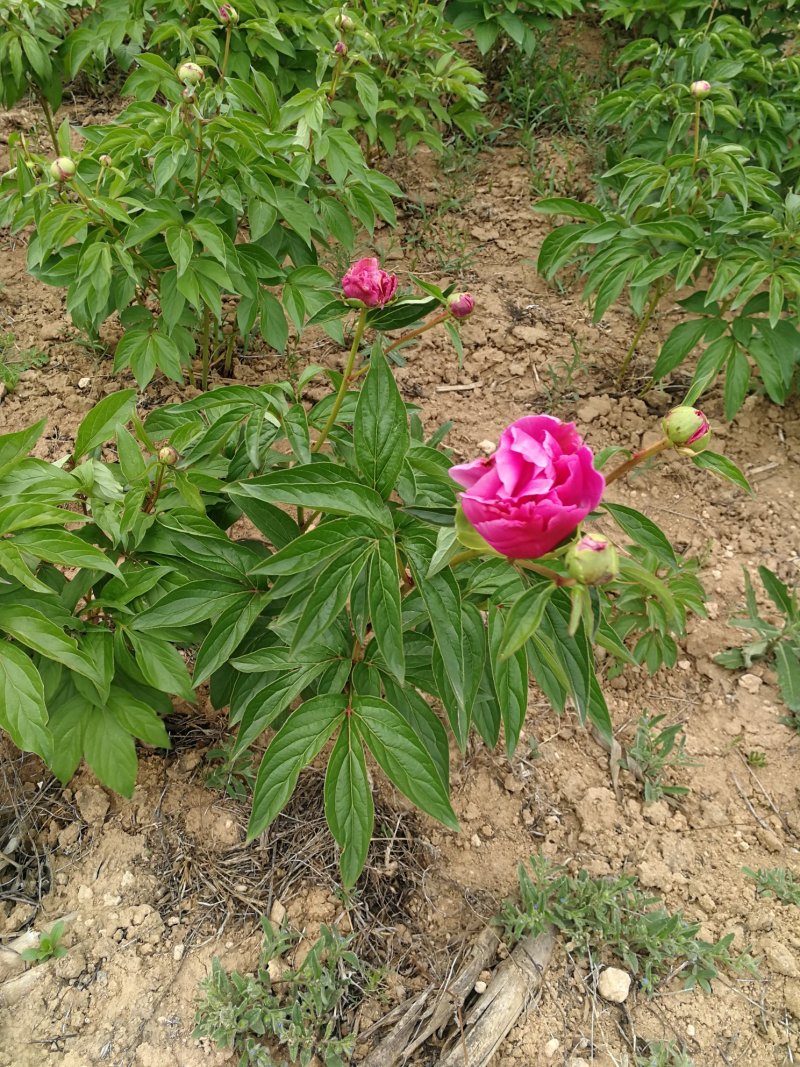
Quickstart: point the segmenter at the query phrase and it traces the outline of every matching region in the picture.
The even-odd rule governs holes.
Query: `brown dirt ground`
[[[297,808],[259,851],[242,849],[246,808],[203,785],[202,755],[218,741],[222,727],[199,716],[175,718],[176,749],[167,760],[145,755],[135,797],[129,802],[108,794],[84,771],[64,792],[41,780],[36,764],[8,755],[3,764],[6,787],[29,815],[44,869],[41,905],[7,898],[0,906],[1,941],[66,916],[68,956],[0,979],[0,1067],[36,1067],[44,1061],[66,1067],[190,1067],[235,1063],[234,1058],[190,1037],[197,985],[216,954],[227,967],[253,968],[259,942],[257,917],[280,898],[295,926],[312,937],[320,922],[352,922],[375,959],[394,962],[389,1004],[445,973],[454,952],[515,892],[517,865],[535,851],[595,875],[630,872],[715,939],[730,931],[760,958],[759,978],[721,978],[711,996],[670,988],[651,1002],[634,991],[623,1010],[594,996],[592,967],[558,947],[538,1006],[515,1027],[493,1061],[500,1067],[632,1065],[631,1037],[685,1040],[698,1067],[780,1067],[800,1053],[800,932],[795,909],[757,897],[741,866],[800,868],[797,770],[800,738],[778,720],[782,710],[773,673],[758,666],[744,685],[711,660],[737,636],[726,622],[742,603],[742,567],[765,563],[788,581],[798,580],[800,405],[779,409],[754,396],[729,427],[721,421],[721,402],[713,392],[707,404],[719,446],[750,474],[756,491],[751,499],[675,457],[611,493],[652,515],[687,553],[701,555],[710,619],[693,621],[676,670],[653,676],[631,670],[606,685],[616,729],[625,738],[644,709],[686,723],[688,754],[699,763],[679,776],[692,792],[677,805],[643,805],[640,787],[623,775],[623,802],[614,798],[607,757],[569,715],[557,718],[532,688],[527,732],[538,739],[540,758],[505,758],[476,744],[453,765],[454,804],[464,830],[459,836],[406,812],[405,802],[380,785],[381,811],[390,830],[370,858],[368,903],[349,918],[342,911],[310,779]],[[633,329],[633,318],[621,305],[594,326],[576,292],[550,288],[535,274],[535,254],[551,223],[531,213],[531,163],[525,151],[499,148],[445,180],[425,156],[395,168],[410,200],[399,231],[377,241],[393,268],[442,279],[454,241],[459,252],[459,283],[476,294],[477,312],[463,327],[466,357],[461,369],[444,335],[427,334],[397,375],[407,399],[418,400],[429,428],[452,418],[451,447],[463,459],[523,413],[547,411],[576,420],[591,445],[641,446],[686,383],[637,399],[658,343],[681,313],[669,308],[644,338],[631,388],[616,391],[613,374]],[[76,343],[61,294],[27,278],[23,242],[0,234],[0,332],[13,332],[18,348],[38,347],[50,355],[47,367],[28,371],[0,404],[0,430],[7,432],[48,416],[43,455],[63,456],[81,418],[100,397],[120,386],[109,365]],[[574,158],[541,144],[535,164],[574,182]],[[235,373],[248,382],[283,372],[282,361],[258,355]],[[340,359],[327,341],[299,353],[301,360]],[[0,145],[10,129],[33,121],[22,109],[1,118]],[[435,207],[445,193],[461,200],[460,210],[438,214]],[[752,772],[742,753],[763,750],[767,766]],[[145,402],[173,398],[175,389],[154,385]],[[362,1031],[389,1005],[367,1004]],[[414,201],[427,209],[423,228]]]

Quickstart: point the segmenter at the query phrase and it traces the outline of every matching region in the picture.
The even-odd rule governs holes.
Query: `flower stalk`
[[[353,370],[356,358],[365,329],[366,325],[367,308],[365,306],[361,311],[357,324],[352,344],[340,385],[329,416],[317,440],[310,450],[314,453],[319,452],[335,423],[342,405],[353,375]]]

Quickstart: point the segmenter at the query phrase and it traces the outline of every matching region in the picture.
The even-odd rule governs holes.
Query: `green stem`
[[[164,464],[159,463],[153,488],[143,508],[144,512],[148,514],[152,512],[160,494],[163,484],[166,467]]]
[[[204,172],[203,167],[204,164],[203,155],[202,126],[199,117],[197,123],[196,146],[197,163],[195,180],[192,199],[195,209],[199,198],[199,192]]]
[[[464,550],[451,558],[448,565],[452,567],[466,561],[484,556],[484,552],[480,550]]]
[[[228,339],[225,352],[224,363],[224,372],[226,377],[230,377],[232,369],[233,348],[234,346],[235,336],[232,332]]]
[[[547,578],[560,588],[576,586],[579,583],[573,578],[561,575],[549,568],[531,561],[518,559],[513,561],[516,567],[536,573]]]
[[[663,294],[660,284],[657,284],[651,300],[627,350],[617,377],[617,388],[621,384],[625,377],[636,349],[650,321]]]
[[[640,463],[647,459],[652,457],[663,451],[672,447],[672,443],[666,436],[662,440],[637,453],[616,468],[605,478],[606,486],[626,475]]]
[[[452,314],[447,310],[431,320],[412,331],[402,336],[390,344],[385,350],[385,354],[388,354],[400,346],[417,337],[439,324],[447,320]]]
[[[208,305],[204,304],[201,339],[201,356],[202,360],[201,371],[201,388],[204,392],[208,390],[210,360],[210,324],[211,314]]]
[[[700,125],[701,117],[701,100],[697,99],[695,103],[694,136],[693,165],[693,172],[696,170],[699,157]]]
[[[232,34],[232,26],[229,21],[226,28],[226,35],[224,49],[223,58],[220,70],[220,81],[223,81],[226,75],[227,66],[229,58],[231,38]]]
[[[56,154],[59,154],[60,150],[52,113],[48,102],[42,92],[37,87],[36,93],[39,103],[42,109],[50,137]]]
[[[319,452],[335,423],[347,392],[360,344],[366,325],[367,310],[366,306],[361,312],[357,323],[353,341],[343,376],[329,417],[318,439],[312,447],[312,452]]]

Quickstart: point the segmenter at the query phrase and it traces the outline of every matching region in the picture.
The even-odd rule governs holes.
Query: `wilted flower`
[[[335,55],[344,58],[348,53],[348,48],[345,42],[341,40],[336,42],[333,50]]]
[[[673,408],[662,420],[662,427],[666,436],[675,447],[695,453],[702,452],[708,445],[711,434],[708,420],[702,411],[691,406],[686,405]]]
[[[691,83],[689,87],[690,92],[695,98],[700,99],[705,98],[711,91],[711,84],[705,80],[699,80]]]
[[[355,24],[352,19],[347,15],[343,13],[337,15],[334,21],[335,27],[342,32],[347,32],[352,30]]]
[[[474,311],[475,303],[474,297],[468,292],[452,293],[448,299],[448,308],[455,319],[462,319],[468,317]]]
[[[603,476],[595,469],[592,452],[583,442],[574,425],[545,414],[520,418],[503,431],[496,451],[487,459],[478,459],[450,468],[450,477],[464,488],[460,498],[464,516],[491,547],[509,558],[534,559],[545,555],[576,530],[579,524],[601,499],[605,484]]]
[[[566,562],[570,575],[583,585],[601,585],[613,580],[619,574],[619,560],[616,547],[606,539],[585,535],[574,545],[569,550],[566,556]]]
[[[237,11],[230,3],[224,3],[218,8],[218,13],[220,20],[223,24],[236,24],[240,18]]]
[[[63,155],[54,160],[50,166],[50,173],[53,179],[58,182],[65,182],[70,180],[75,174],[77,169],[76,165],[72,159]]]
[[[193,86],[198,84],[204,80],[204,74],[202,68],[197,64],[193,62],[186,62],[177,67],[177,74],[180,80],[186,84]]]
[[[349,299],[358,300],[368,307],[383,307],[392,299],[397,288],[398,281],[396,276],[381,269],[377,258],[363,258],[352,265],[342,279],[342,288],[345,296]]]
[[[165,466],[173,466],[178,462],[179,456],[177,451],[171,446],[162,446],[158,452],[158,462]]]

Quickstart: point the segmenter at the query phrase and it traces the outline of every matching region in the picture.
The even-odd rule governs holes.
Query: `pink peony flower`
[[[348,48],[345,42],[341,40],[336,42],[333,50],[334,54],[342,58],[348,54]]]
[[[450,311],[454,318],[459,319],[465,318],[472,314],[475,306],[475,301],[473,296],[467,292],[453,293],[448,299],[448,306]]]
[[[496,451],[487,459],[478,459],[451,468],[450,476],[466,489],[460,498],[464,515],[482,537],[498,552],[511,558],[535,559],[549,552],[568,536],[600,501],[604,488],[604,477],[594,468],[592,452],[583,442],[574,425],[546,415],[520,418],[503,431]]]
[[[377,258],[363,258],[352,265],[342,279],[342,287],[345,297],[352,300],[358,300],[368,307],[383,307],[391,300],[396,291],[398,282],[396,275],[390,274],[380,268]]]

